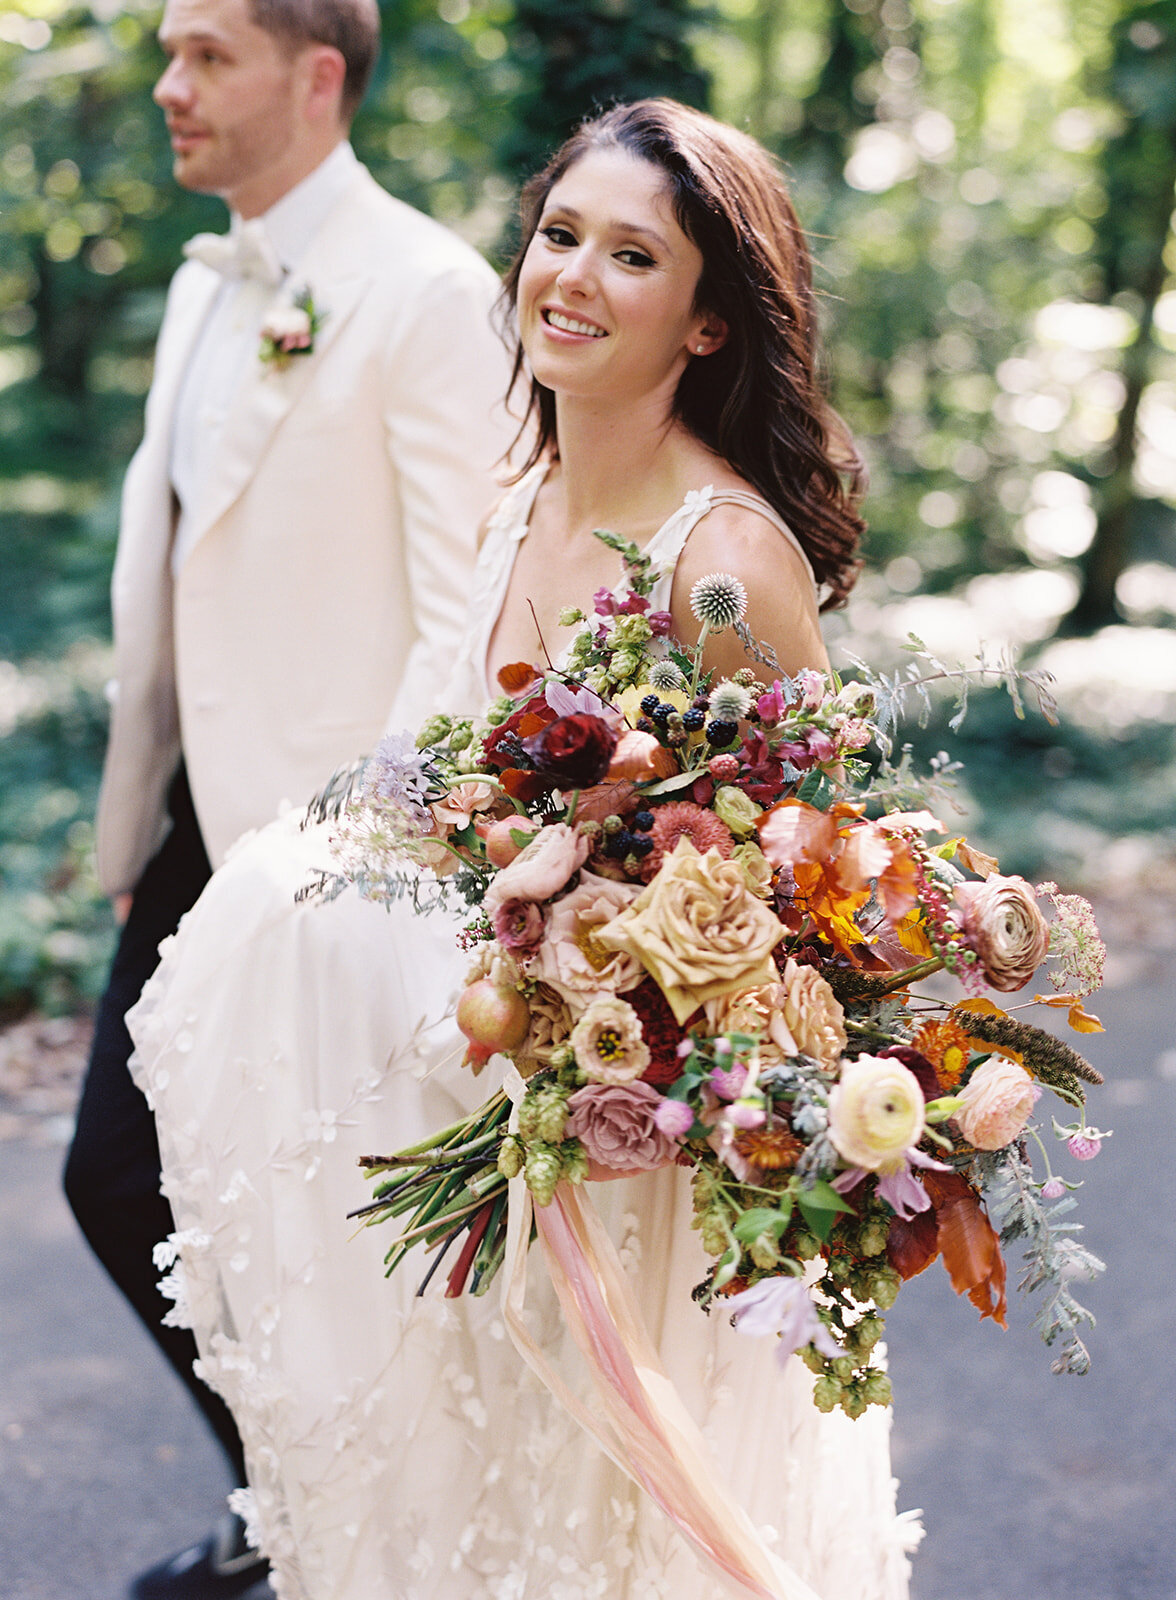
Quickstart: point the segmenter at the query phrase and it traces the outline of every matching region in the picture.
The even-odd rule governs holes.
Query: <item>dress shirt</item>
[[[235,391],[259,355],[262,322],[282,290],[297,287],[297,262],[352,181],[359,164],[349,144],[344,140],[305,178],[258,218],[286,274],[283,288],[277,289],[254,278],[225,278],[213,298],[178,395],[171,447],[171,479],[180,507],[172,552],[172,574],[177,574],[190,549],[199,508],[199,496],[209,480]],[[242,228],[240,216],[232,214],[230,233]]]

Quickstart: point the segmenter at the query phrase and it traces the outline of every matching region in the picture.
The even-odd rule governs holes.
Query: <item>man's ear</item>
[[[307,89],[305,104],[308,117],[315,122],[330,117],[340,122],[344,121],[341,105],[342,92],[346,74],[346,64],[340,51],[327,44],[312,44],[306,52],[305,67]]]

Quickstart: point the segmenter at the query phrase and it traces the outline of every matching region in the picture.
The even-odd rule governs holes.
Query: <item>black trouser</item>
[[[152,1261],[153,1246],[175,1230],[170,1206],[160,1192],[160,1157],[153,1115],[127,1070],[132,1044],[124,1020],[158,963],[158,944],[176,929],[182,916],[193,906],[211,874],[182,764],[167,797],[174,827],[136,886],[131,912],[123,928],[97,1019],[91,1055],[64,1177],[66,1195],[87,1240],[196,1401],[229,1458],[235,1485],[246,1483],[241,1442],[229,1409],[191,1370],[198,1351],[191,1331],[161,1325],[170,1304],[155,1287],[161,1275]]]

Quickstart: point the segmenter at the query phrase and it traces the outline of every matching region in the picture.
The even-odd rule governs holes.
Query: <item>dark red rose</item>
[[[523,742],[524,749],[533,762],[537,773],[556,785],[566,788],[586,788],[601,782],[607,773],[617,742],[617,734],[601,717],[580,712],[559,718]]]
[[[681,1077],[682,1065],[677,1054],[678,1046],[684,1035],[661,991],[651,979],[646,978],[624,997],[637,1013],[641,1021],[643,1039],[650,1052],[650,1064],[641,1076],[644,1081],[663,1088]]]

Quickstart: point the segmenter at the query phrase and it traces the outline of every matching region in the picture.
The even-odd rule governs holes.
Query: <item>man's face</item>
[[[265,209],[282,193],[279,175],[302,129],[301,109],[306,87],[303,52],[290,54],[275,37],[252,21],[247,0],[168,0],[158,36],[169,61],[154,90],[154,99],[164,110],[174,155],[173,176],[185,188],[216,194],[248,216]]]

